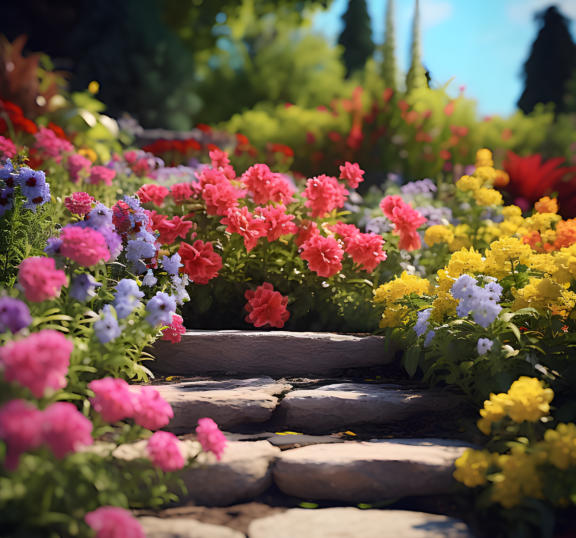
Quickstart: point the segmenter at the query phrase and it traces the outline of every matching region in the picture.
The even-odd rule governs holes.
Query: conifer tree
[[[387,4],[385,24],[385,33],[383,45],[382,76],[387,88],[397,89],[397,83],[396,49],[395,37],[394,14],[394,0],[388,0]]]
[[[409,70],[406,76],[406,91],[409,92],[415,89],[427,86],[426,71],[422,64],[421,58],[420,31],[420,19],[419,0],[415,0],[415,7],[412,28],[411,57],[411,61]]]
[[[532,46],[530,54],[524,65],[523,79],[525,83],[524,90],[517,104],[520,109],[526,113],[531,112],[537,103],[554,103],[556,112],[563,112],[565,108],[565,96],[569,88],[567,84],[573,75],[576,68],[576,48],[568,26],[568,19],[560,13],[556,6],[552,6],[535,15],[541,26],[539,32]]]
[[[344,27],[337,42],[344,47],[343,60],[348,78],[353,72],[364,68],[366,61],[374,54],[374,43],[372,37],[371,21],[365,0],[349,0],[347,9],[342,18],[344,23]]]

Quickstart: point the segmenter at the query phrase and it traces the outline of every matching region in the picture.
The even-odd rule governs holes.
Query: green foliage
[[[385,34],[382,49],[382,79],[386,87],[396,90],[398,82],[398,77],[396,61],[396,46],[394,20],[394,0],[388,0],[387,4],[385,26]]]
[[[366,0],[348,0],[348,4],[347,9],[342,16],[344,26],[337,43],[343,47],[342,59],[346,68],[346,72],[347,76],[356,71],[363,69],[368,59],[373,55],[375,48],[372,38],[372,32],[370,16],[367,9]]]
[[[416,89],[424,88],[427,87],[426,74],[424,67],[421,60],[421,52],[420,17],[419,0],[415,0],[415,4],[412,27],[411,44],[411,60],[409,70],[406,76],[406,91],[409,93]]]

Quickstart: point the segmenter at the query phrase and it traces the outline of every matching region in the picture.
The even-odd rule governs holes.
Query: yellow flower
[[[476,158],[475,167],[481,167],[485,166],[492,167],[494,163],[493,162],[493,158],[492,153],[489,149],[485,148],[480,148],[476,153]]]
[[[508,392],[509,401],[507,409],[508,416],[515,422],[519,423],[524,421],[535,422],[541,418],[548,415],[550,411],[550,403],[555,395],[551,388],[546,388],[539,379],[522,376],[512,384]]]
[[[526,497],[538,499],[542,499],[542,485],[540,476],[537,469],[537,458],[532,455],[527,453],[524,447],[516,445],[512,449],[510,454],[498,456],[497,465],[501,468],[501,472],[490,477],[493,482],[493,486],[491,494],[492,500],[499,503],[506,508],[511,508],[517,505]]]
[[[98,156],[94,150],[90,148],[80,148],[77,153],[87,158],[92,162],[94,163],[98,160]]]
[[[474,487],[487,484],[486,474],[489,468],[493,465],[495,458],[493,454],[484,450],[479,450],[467,449],[455,462],[456,469],[453,474],[454,478],[468,487]]]
[[[576,244],[567,248],[563,248],[555,254],[554,259],[555,270],[553,276],[555,280],[562,284],[571,282],[571,280],[576,279]]]
[[[512,237],[508,237],[492,242],[486,253],[485,270],[489,275],[498,277],[508,275],[512,270],[512,263],[515,267],[518,263],[526,264],[532,254],[532,250],[530,246],[523,243],[520,239]]]
[[[543,197],[535,203],[534,208],[538,213],[558,213],[558,204],[556,199],[546,196]]]
[[[484,408],[480,411],[481,419],[477,422],[477,426],[480,430],[480,431],[486,435],[490,435],[492,424],[501,420],[507,416],[507,409],[510,403],[509,396],[505,393],[501,393],[497,394],[490,394],[490,399],[484,402]]]
[[[527,307],[532,307],[542,312],[546,310],[558,311],[565,310],[571,310],[574,306],[574,294],[567,290],[568,284],[561,284],[549,278],[541,278],[531,277],[527,285],[520,289],[513,291],[515,298],[512,308],[516,310]]]
[[[483,185],[484,184],[492,185],[497,175],[496,170],[491,166],[478,166],[474,172],[474,176],[480,179]]]
[[[505,206],[502,210],[502,214],[505,219],[515,218],[520,217],[522,217],[522,211],[520,207],[513,205],[508,205],[510,206]]]
[[[501,193],[491,188],[483,188],[485,187],[479,189],[474,193],[477,204],[481,206],[487,206],[502,205],[503,202]]]
[[[465,273],[481,273],[484,269],[484,262],[480,253],[471,248],[469,250],[463,249],[453,253],[446,267],[446,271],[451,277],[456,278]]]
[[[454,234],[450,227],[442,225],[434,225],[427,228],[424,236],[424,240],[428,246],[432,246],[436,244],[447,243],[451,243],[454,238]]]
[[[421,278],[415,275],[411,275],[404,271],[401,276],[377,288],[374,293],[374,302],[379,303],[385,302],[392,303],[404,297],[413,293],[420,295],[429,294],[431,286],[430,282],[426,279]]]
[[[457,300],[453,298],[451,294],[446,292],[440,292],[432,304],[431,320],[438,322],[442,322],[446,314],[452,314],[456,312],[456,308],[458,304]]]
[[[543,232],[551,229],[555,224],[561,220],[561,216],[551,212],[549,213],[536,213],[530,217],[525,220],[525,224],[532,230]]]
[[[459,224],[453,228],[454,238],[449,245],[450,250],[454,252],[462,249],[471,247],[471,232],[470,227],[466,224]]]
[[[463,175],[456,183],[456,187],[460,190],[464,192],[471,191],[475,191],[480,188],[482,183],[480,179],[473,176]]]
[[[388,328],[399,327],[405,324],[409,311],[407,307],[402,305],[395,305],[393,306],[387,307],[382,315],[379,325],[382,328]]]
[[[538,446],[538,449],[542,451],[542,456],[553,465],[559,469],[564,470],[576,465],[576,424],[559,424],[556,429],[550,429],[546,431],[544,439]]]
[[[557,266],[556,266],[554,257],[549,254],[533,254],[527,262],[528,267],[535,270],[546,274],[551,275],[557,271]]]

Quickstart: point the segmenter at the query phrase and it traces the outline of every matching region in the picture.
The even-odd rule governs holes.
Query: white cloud
[[[451,2],[446,0],[422,0],[420,5],[422,26],[425,29],[438,25],[452,17],[453,11],[453,6]]]
[[[555,4],[564,15],[572,19],[576,19],[576,0],[512,0],[507,7],[507,15],[512,21],[523,24],[530,23],[533,21],[533,17],[535,13],[544,9],[553,4]]]

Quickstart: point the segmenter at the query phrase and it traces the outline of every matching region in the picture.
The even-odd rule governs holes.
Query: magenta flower
[[[110,423],[118,421],[132,416],[134,411],[133,396],[130,391],[128,383],[122,379],[107,377],[102,379],[91,381],[87,386],[95,393],[95,397],[90,400],[94,408],[101,416],[103,420]]]
[[[96,201],[92,196],[85,192],[75,192],[69,196],[64,199],[64,205],[71,213],[76,215],[83,216],[90,212],[92,208],[92,204]]]
[[[47,407],[43,413],[44,423],[43,440],[50,447],[56,458],[60,459],[64,458],[67,454],[75,452],[82,446],[88,446],[92,444],[93,440],[91,435],[92,429],[92,422],[76,409],[73,404],[66,402],[56,402]]]
[[[158,391],[150,386],[144,386],[140,388],[139,392],[133,395],[134,413],[134,419],[137,424],[145,428],[152,430],[156,430],[167,425],[173,416],[173,411],[169,403],[165,401]]]
[[[19,267],[18,281],[24,292],[27,300],[34,302],[41,302],[45,300],[52,299],[59,296],[62,286],[66,285],[67,279],[64,271],[56,269],[54,259],[42,257],[31,257],[22,261]]]
[[[0,135],[0,155],[3,159],[10,158],[14,158],[17,153],[16,147],[12,141]]]
[[[15,382],[29,389],[36,398],[44,397],[47,389],[59,390],[66,385],[66,376],[69,364],[70,355],[73,349],[73,343],[65,338],[63,334],[54,330],[45,329],[24,339],[8,343],[0,349],[0,363],[4,369],[4,376],[7,381]]]
[[[95,531],[95,538],[145,538],[145,534],[143,528],[136,518],[134,518],[128,510],[122,508],[111,506],[104,506],[86,514],[85,521],[90,528]]]
[[[60,253],[64,256],[84,267],[90,267],[95,265],[102,261],[109,261],[110,255],[105,238],[100,232],[91,228],[82,228],[78,226],[68,225],[63,228],[60,237],[62,243],[60,247]]]
[[[79,154],[73,154],[68,157],[67,162],[67,166],[71,181],[75,183],[84,175],[88,176],[90,171],[91,161],[85,157]]]
[[[198,420],[198,425],[196,429],[196,433],[199,441],[203,449],[206,451],[212,452],[219,461],[227,445],[227,441],[224,435],[220,430],[215,422],[210,418],[202,418]]]
[[[180,446],[180,442],[174,434],[162,431],[158,431],[151,436],[147,444],[147,449],[153,464],[157,467],[166,472],[176,471],[184,467],[186,462]]]
[[[181,336],[186,333],[186,329],[183,324],[183,318],[177,314],[173,314],[171,323],[166,327],[162,330],[162,335],[161,340],[165,340],[169,341],[173,343],[177,343],[181,341]]]
[[[20,454],[39,446],[42,442],[42,424],[43,420],[42,413],[31,404],[21,399],[9,401],[0,408],[0,438],[6,443],[7,449],[5,463],[7,470],[15,470],[18,466]]]
[[[112,180],[115,178],[116,174],[115,170],[108,168],[104,166],[93,166],[90,172],[90,175],[88,179],[88,183],[96,185],[102,183],[108,186],[112,186]]]

